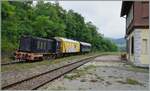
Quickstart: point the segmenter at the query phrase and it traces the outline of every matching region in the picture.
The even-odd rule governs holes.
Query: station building
[[[150,38],[149,21],[149,1],[123,1],[122,4],[121,13],[121,17],[124,17],[126,20],[126,34],[125,36],[127,44],[127,60],[136,66],[144,67],[148,67],[150,62]]]

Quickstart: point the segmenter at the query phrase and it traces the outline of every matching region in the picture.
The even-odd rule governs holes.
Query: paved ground
[[[149,82],[149,75],[148,71],[147,69],[132,68],[124,62],[120,60],[119,56],[116,56],[110,55],[108,56],[104,56],[95,58],[93,61],[86,64],[82,66],[76,70],[58,79],[53,82],[47,84],[39,89],[54,90],[141,90],[148,90]],[[142,71],[139,71],[140,70]]]

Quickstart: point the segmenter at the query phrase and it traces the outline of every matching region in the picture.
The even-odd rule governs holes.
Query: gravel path
[[[59,63],[48,66],[43,65],[30,69],[19,71],[5,72],[4,71],[1,75],[1,77],[2,81],[1,79],[2,86],[6,86],[8,84],[16,82],[26,78],[31,77],[38,74],[51,70],[55,69],[56,68],[60,67],[69,63],[72,63],[77,61],[80,59],[73,59],[75,60],[71,60],[63,61]],[[83,59],[85,58],[87,57],[83,57]]]
[[[71,70],[72,70],[81,65],[85,63],[86,63],[92,59],[85,59],[87,60],[83,60],[78,62],[64,67],[53,71],[47,73],[39,76],[36,76],[35,78],[24,81],[18,84],[16,84],[10,87],[5,88],[5,89],[10,90],[30,90],[35,89],[42,85],[42,84],[46,84],[45,83],[54,79],[58,77],[63,74],[65,74],[65,73],[70,71]]]
[[[120,60],[119,56],[116,56],[111,55],[107,56],[104,56],[95,58],[93,61],[88,63],[74,71],[58,79],[53,82],[49,83],[44,86],[38,89],[40,89],[40,90],[44,89],[49,90],[145,90],[150,91],[148,90],[149,86],[149,73],[147,72],[141,72],[134,70],[136,71],[131,70],[127,70],[127,66],[128,67],[126,63]]]

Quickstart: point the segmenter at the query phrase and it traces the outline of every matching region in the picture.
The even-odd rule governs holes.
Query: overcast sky
[[[120,18],[121,7],[122,1],[59,1],[59,5],[63,7],[64,9],[69,10],[71,9],[75,11],[76,12],[80,13],[85,19],[85,21],[91,21],[95,26],[96,24],[96,28],[97,26],[99,30],[98,31],[99,33],[104,34],[105,37],[116,38],[121,38],[125,36],[125,19],[121,17]],[[53,3],[54,3],[54,1],[50,1]]]
[[[99,28],[98,32],[102,33],[106,37],[116,38],[120,38],[125,36],[125,19],[120,17],[121,6],[122,2],[120,1],[59,1],[59,5],[63,7],[63,8],[67,10],[71,9],[75,11],[76,12],[80,13],[85,19],[86,21],[90,21]]]

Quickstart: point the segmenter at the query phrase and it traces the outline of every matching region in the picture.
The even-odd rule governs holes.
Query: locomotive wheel
[[[54,55],[56,54],[52,55],[52,59],[56,59],[56,55]]]

